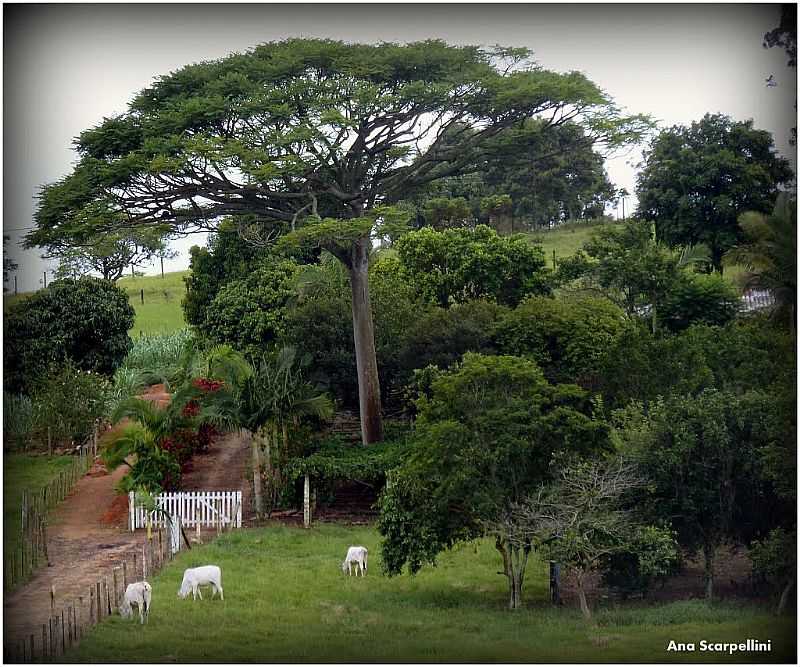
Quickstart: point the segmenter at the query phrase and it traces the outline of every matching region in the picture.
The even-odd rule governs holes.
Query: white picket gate
[[[197,491],[161,493],[156,498],[156,506],[171,516],[178,516],[183,527],[231,527],[241,528],[242,519],[242,491]],[[146,509],[136,505],[134,492],[129,492],[129,527],[131,531],[146,527]],[[162,526],[168,523],[163,512],[151,512],[151,522],[153,526]]]

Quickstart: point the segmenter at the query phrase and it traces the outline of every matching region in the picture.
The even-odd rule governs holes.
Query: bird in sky
[[[774,87],[778,85],[776,80],[775,82],[774,77],[774,75],[770,75],[765,81],[766,81],[766,86],[769,87]]]

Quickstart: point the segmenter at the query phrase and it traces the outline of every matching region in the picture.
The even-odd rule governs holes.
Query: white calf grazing
[[[126,618],[130,618],[133,612],[132,607],[133,605],[137,606],[140,616],[140,623],[144,623],[146,618],[149,619],[149,614],[151,606],[151,600],[152,588],[150,584],[144,581],[131,583],[127,587],[119,609],[120,615]]]
[[[184,599],[188,596],[189,592],[193,594],[193,599],[202,598],[199,586],[204,585],[211,585],[213,589],[212,596],[212,600],[218,591],[222,600],[224,600],[223,591],[221,581],[221,569],[217,566],[210,565],[193,568],[185,569],[181,586],[177,597]]]
[[[347,573],[350,576],[352,576],[351,565],[356,564],[356,576],[358,576],[359,570],[364,577],[367,569],[367,564],[368,550],[362,546],[352,546],[348,548],[346,557],[342,565],[342,571]]]

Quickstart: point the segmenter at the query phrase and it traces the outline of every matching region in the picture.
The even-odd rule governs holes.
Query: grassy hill
[[[134,326],[130,333],[132,337],[142,334],[169,333],[180,329],[186,326],[181,306],[181,302],[186,291],[183,279],[190,271],[181,271],[154,276],[125,277],[117,281],[117,285],[129,295],[130,302],[136,312],[136,318]]]
[[[583,246],[597,229],[604,225],[615,225],[619,223],[599,222],[589,223],[568,223],[551,230],[544,230],[526,233],[525,235],[531,242],[541,246],[544,250],[548,266],[553,267],[553,254],[555,250],[556,260],[573,254]]]

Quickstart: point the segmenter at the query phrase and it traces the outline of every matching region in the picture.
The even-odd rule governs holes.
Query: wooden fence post
[[[304,498],[303,505],[304,527],[309,529],[311,521],[310,494],[310,478],[307,473],[304,477]]]
[[[29,646],[30,658],[30,662],[34,662],[34,650],[35,646],[34,639],[34,635],[32,632],[29,637]]]
[[[117,609],[119,605],[118,594],[118,588],[119,590],[118,582],[118,578],[117,571],[120,567],[114,567],[112,571],[113,577],[113,604],[115,609]]]
[[[127,588],[127,561],[125,560],[122,565],[122,593],[124,596],[124,593]]]
[[[42,626],[42,648],[41,657],[44,659],[47,655],[47,625],[43,623]]]
[[[65,636],[64,615],[64,609],[62,609],[60,618],[61,634],[61,650],[62,656],[66,651],[66,640]]]
[[[51,615],[55,613],[55,590],[54,585],[51,585],[50,593],[51,609]]]
[[[97,608],[96,611],[96,618],[98,624],[102,621],[102,610],[101,589],[101,585],[99,581],[95,584],[96,591],[95,598]]]

